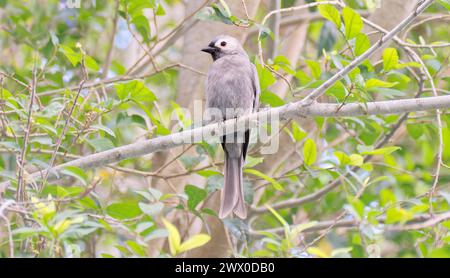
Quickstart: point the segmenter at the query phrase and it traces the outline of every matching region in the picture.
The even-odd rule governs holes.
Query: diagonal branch
[[[433,0],[425,0],[407,17],[394,28],[389,32],[383,35],[378,42],[373,45],[365,52],[356,58],[347,66],[343,68],[332,77],[325,82],[305,97],[304,102],[314,101],[323,94],[325,93],[325,91],[350,72],[365,60],[373,55],[376,51],[380,49],[388,42],[409,25],[419,15],[435,1]]]

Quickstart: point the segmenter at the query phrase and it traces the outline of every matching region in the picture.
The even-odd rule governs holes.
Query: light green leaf
[[[143,15],[139,15],[132,18],[131,23],[133,23],[145,42],[148,42],[150,38],[150,26],[147,18]]]
[[[310,165],[314,164],[317,158],[317,150],[315,142],[311,138],[307,138],[305,142],[303,148],[303,152],[304,162],[306,166],[310,166]]]
[[[276,82],[276,78],[275,78],[270,70],[260,64],[256,64],[256,68],[258,73],[260,84],[261,91],[263,91],[268,87],[274,83]]]
[[[389,147],[381,148],[370,151],[365,151],[360,154],[364,155],[387,155],[392,153],[396,151],[401,149],[401,148],[396,146],[393,146]]]
[[[161,16],[166,15],[166,13],[162,5],[160,4],[158,4],[158,6],[156,10],[156,14],[157,16]]]
[[[205,244],[210,241],[211,237],[209,235],[203,234],[197,234],[199,235],[195,235],[181,244],[179,251],[180,253],[199,247]]]
[[[293,121],[292,124],[292,134],[294,138],[295,141],[298,142],[304,139],[307,135],[307,133],[301,129],[301,128],[297,123]]]
[[[101,152],[106,150],[111,149],[115,147],[113,143],[109,139],[105,138],[96,138],[92,139],[88,139],[86,140],[90,146],[91,145],[94,148],[96,152]]]
[[[353,154],[349,156],[350,161],[349,164],[353,166],[358,166],[358,167],[362,166],[364,162],[364,158],[361,155],[357,154]]]
[[[60,172],[63,174],[68,175],[74,177],[79,180],[84,184],[82,185],[87,185],[87,176],[85,170],[82,169],[78,167],[72,166],[67,166]]]
[[[265,90],[263,92],[262,90],[260,97],[260,101],[261,103],[270,105],[272,107],[276,107],[284,105],[285,103],[279,96],[269,91]]]
[[[142,257],[145,256],[145,248],[134,241],[128,240],[127,239],[126,243],[134,253]]]
[[[116,137],[114,131],[109,128],[106,126],[99,124],[95,124],[91,126],[91,128],[101,130],[105,132],[111,136],[114,137]]]
[[[148,215],[154,216],[159,214],[162,210],[164,207],[163,203],[159,202],[151,204],[140,202],[138,205],[142,212]]]
[[[396,68],[399,69],[401,69],[407,67],[420,68],[423,66],[420,63],[412,61],[408,62],[399,64],[397,64]]]
[[[390,204],[394,204],[396,201],[396,197],[394,193],[389,189],[387,188],[383,188],[380,192],[380,203],[383,207]]]
[[[220,3],[224,9],[225,13],[225,17],[226,16],[230,17],[232,14],[230,9],[227,4],[224,0],[219,0]]]
[[[386,224],[390,224],[397,223],[399,222],[403,224],[413,218],[413,213],[410,212],[403,208],[398,208],[394,207],[387,210],[386,215]]]
[[[246,168],[251,168],[263,162],[264,161],[264,157],[253,157],[248,155],[246,158],[246,162],[244,166]]]
[[[176,227],[165,219],[166,218],[162,218],[162,221],[164,225],[168,232],[168,238],[170,251],[173,256],[177,255],[178,254],[180,249],[181,241],[180,235]]]
[[[284,191],[284,189],[280,183],[279,183],[274,179],[264,174],[257,170],[253,169],[244,169],[244,172],[261,178],[267,181],[268,182],[270,182],[275,189],[280,191]]]
[[[96,61],[91,57],[87,55],[83,58],[85,59],[85,63],[86,67],[96,72],[100,70],[100,68]]]
[[[265,205],[265,206],[276,218],[280,223],[281,224],[283,225],[285,229],[289,230],[289,225],[283,217],[271,207],[269,205]]]
[[[371,78],[366,81],[365,86],[366,89],[370,89],[376,87],[380,87],[389,88],[394,86],[398,84],[397,82],[388,82],[380,80],[375,78]]]
[[[338,29],[341,27],[341,19],[339,11],[332,5],[328,4],[324,4],[326,5],[319,5],[318,9],[320,14],[325,18],[334,23]]]
[[[82,58],[82,54],[78,52],[76,52],[71,48],[68,46],[64,45],[60,45],[61,50],[62,52],[71,63],[74,67],[79,63],[80,63]]]
[[[321,73],[320,63],[316,61],[311,60],[307,60],[305,61],[309,68],[310,68],[312,75],[315,79],[320,79]]]
[[[148,89],[142,81],[138,80],[134,80],[124,83],[115,84],[114,86],[118,95],[119,99],[124,100],[129,98],[139,103],[145,101],[152,102],[157,100],[156,96]]]
[[[359,34],[363,27],[363,22],[360,15],[352,9],[348,7],[345,7],[342,12],[344,22],[345,26],[345,34],[347,39],[351,39],[355,37]]]
[[[450,0],[438,0],[439,3],[448,10],[450,11]]]
[[[329,257],[325,252],[320,249],[316,247],[309,247],[307,250],[308,253],[316,256],[320,258],[327,258]]]
[[[206,190],[200,188],[193,185],[187,185],[184,189],[185,194],[188,196],[188,200],[187,204],[189,209],[191,210],[195,210],[198,204],[206,198],[207,194]]]
[[[399,58],[397,50],[393,48],[386,48],[383,52],[383,56],[382,54],[383,59],[383,63],[384,71],[387,71],[398,68],[397,67]]]
[[[354,52],[356,56],[359,56],[369,49],[371,45],[370,42],[370,41],[366,34],[360,33],[356,36],[355,43],[355,47]]]
[[[122,202],[114,203],[106,207],[106,213],[110,216],[120,220],[133,218],[140,215],[141,211],[137,203],[133,201],[126,201]]]
[[[342,248],[334,249],[331,253],[331,257],[338,257],[342,255],[347,254],[351,252],[353,248],[351,247],[347,247],[349,248]]]

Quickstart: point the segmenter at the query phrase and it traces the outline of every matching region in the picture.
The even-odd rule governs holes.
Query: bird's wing
[[[259,107],[260,89],[260,84],[258,74],[256,68],[254,64],[251,64],[252,70],[252,82],[254,93],[253,108],[253,112],[257,112],[257,111]]]
[[[259,79],[258,74],[256,68],[254,64],[251,64],[252,74],[251,78],[252,82],[253,94],[253,112],[257,112],[259,107],[260,87]],[[245,131],[245,141],[243,145],[243,159],[245,160],[250,137],[250,130]]]

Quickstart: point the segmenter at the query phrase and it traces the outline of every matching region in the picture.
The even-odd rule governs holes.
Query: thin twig
[[[27,124],[25,129],[25,133],[22,150],[20,156],[18,163],[18,184],[16,196],[16,201],[19,202],[25,200],[26,189],[25,191],[26,184],[24,181],[24,175],[25,159],[29,141],[29,137],[31,132],[32,116],[33,110],[33,106],[36,94],[37,68],[37,62],[35,58],[31,84],[30,87],[30,101],[28,109]]]

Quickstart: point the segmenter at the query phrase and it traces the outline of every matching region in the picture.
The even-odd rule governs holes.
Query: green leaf
[[[261,91],[263,91],[268,87],[274,83],[276,82],[276,78],[275,78],[270,70],[265,67],[261,66],[261,64],[256,64],[256,66],[259,78]]]
[[[187,185],[184,189],[185,194],[188,196],[188,200],[187,204],[189,209],[191,210],[195,210],[198,204],[205,199],[207,195],[207,191],[193,185]]]
[[[157,100],[156,96],[148,89],[142,81],[138,80],[133,80],[125,83],[115,84],[114,86],[120,100],[132,99],[137,102],[143,102],[145,101],[152,102]]]
[[[210,241],[211,237],[209,235],[203,234],[197,234],[199,235],[195,235],[181,244],[181,245],[179,248],[179,252],[181,253],[192,249],[197,248],[204,245],[205,244]]]
[[[99,124],[95,124],[91,126],[91,128],[104,131],[105,132],[111,136],[114,137],[116,137],[114,131],[109,128],[106,126]]]
[[[408,133],[413,139],[417,139],[421,137],[424,133],[424,129],[422,124],[407,124],[406,126]]]
[[[168,232],[168,236],[169,246],[170,251],[173,256],[177,255],[179,252],[181,241],[180,235],[176,227],[165,219],[163,218],[162,217],[162,221],[164,225]]]
[[[109,139],[105,138],[97,138],[93,139],[88,139],[86,140],[90,146],[91,145],[94,148],[96,152],[101,152],[106,150],[111,149],[115,147],[113,143]]]
[[[382,54],[383,60],[383,65],[384,71],[387,71],[398,68],[397,67],[399,58],[397,50],[393,48],[386,48],[383,52],[383,56]]]
[[[261,103],[269,105],[272,107],[278,107],[284,105],[285,103],[279,96],[273,93],[266,90],[265,90],[261,92],[260,99]]]
[[[283,225],[286,230],[289,230],[289,225],[283,217],[271,207],[269,205],[265,205],[265,206],[276,218],[280,223],[281,224]]]
[[[412,61],[404,63],[402,63],[397,65],[396,67],[397,69],[401,69],[407,67],[420,68],[423,66],[420,63]]]
[[[317,158],[317,150],[315,142],[311,138],[307,138],[305,142],[303,148],[304,165],[309,166],[313,164],[314,164]]]
[[[450,0],[438,0],[439,3],[448,10],[450,11]]]
[[[138,205],[142,212],[148,215],[153,216],[157,215],[161,212],[164,207],[163,203],[159,202],[151,204],[140,202]]]
[[[308,249],[307,247],[307,252],[310,254],[314,255],[320,258],[328,258],[329,256],[323,251],[319,248],[317,247],[309,247]]]
[[[403,224],[413,218],[413,213],[410,212],[405,209],[401,208],[395,208],[395,207],[387,210],[386,215],[386,224],[390,224],[397,223],[399,222]]]
[[[212,192],[220,190],[223,186],[224,182],[224,177],[220,174],[218,173],[214,175],[208,177],[206,186],[206,190],[209,192]]]
[[[341,19],[339,11],[332,5],[328,4],[324,4],[326,5],[319,5],[318,9],[320,14],[325,18],[334,23],[339,30],[341,26]]]
[[[96,61],[91,57],[87,55],[83,58],[85,58],[85,63],[86,67],[94,71],[96,71],[96,72],[100,70],[100,68]]]
[[[354,52],[356,56],[359,56],[369,49],[371,45],[370,42],[370,41],[366,34],[360,33],[356,36],[355,43],[355,47]]]
[[[233,22],[230,18],[230,16],[229,9],[224,9],[216,4],[214,4],[211,6],[215,14],[216,18],[217,19],[222,22],[226,24],[231,25],[233,24]]]
[[[126,243],[134,253],[142,257],[145,256],[145,248],[134,241],[128,240],[127,239]]]
[[[61,50],[62,52],[71,63],[74,67],[79,63],[80,63],[82,58],[82,54],[78,52],[78,53],[68,46],[64,45],[60,45]]]
[[[370,151],[365,151],[360,154],[364,155],[387,155],[392,153],[396,151],[401,149],[400,147],[394,146],[390,146],[392,147],[388,147],[377,149]]]
[[[353,166],[357,166],[360,167],[362,166],[364,162],[364,158],[361,155],[357,154],[353,154],[349,156],[350,161],[349,164]]]
[[[381,206],[385,207],[386,205],[393,204],[396,202],[396,197],[394,193],[389,189],[387,188],[385,188],[380,191],[380,202]]]
[[[217,170],[206,169],[205,170],[201,170],[194,172],[197,174],[207,178],[212,177],[210,176],[220,175],[220,172],[216,171]]]
[[[85,170],[82,169],[78,167],[72,166],[67,166],[60,172],[63,174],[68,175],[74,177],[79,180],[84,184],[82,185],[87,185],[87,176]]]
[[[225,16],[230,17],[232,14],[230,9],[227,4],[224,0],[219,0],[220,3],[224,9],[225,15]]]
[[[145,16],[141,15],[137,15],[139,16],[133,17],[133,19],[131,21],[135,26],[137,30],[141,35],[144,41],[147,42],[149,41],[151,32],[150,30],[150,26],[148,20]]]
[[[350,163],[350,159],[348,155],[343,152],[339,151],[335,151],[337,152],[334,152],[334,155],[338,158],[341,165],[344,166],[349,164]]]
[[[257,170],[253,169],[244,169],[244,172],[261,178],[267,181],[268,182],[270,182],[275,189],[280,191],[284,191],[284,189],[280,183],[279,183],[274,179],[264,174]]]
[[[294,138],[295,141],[298,142],[304,139],[307,135],[307,133],[301,129],[301,127],[294,121],[293,120],[291,127],[292,125],[292,134]]]
[[[155,1],[143,0],[134,0],[132,1],[123,1],[127,3],[128,5],[128,13],[129,13],[131,17],[135,17],[144,13],[144,9],[152,9],[156,7],[155,5]]]
[[[306,63],[310,69],[313,77],[316,79],[320,79],[321,73],[320,63],[316,61],[310,60],[306,60]]]
[[[375,78],[371,78],[366,81],[365,86],[366,89],[370,89],[376,87],[380,87],[389,88],[394,86],[398,84],[397,82],[388,82],[380,80]]]
[[[264,157],[254,157],[247,155],[244,167],[247,168],[251,168],[263,162],[264,161]]]
[[[161,16],[166,15],[166,13],[162,5],[160,4],[158,4],[158,6],[156,10],[156,14],[157,16]]]
[[[114,203],[106,207],[106,213],[110,216],[112,217],[120,220],[133,218],[138,216],[142,213],[137,203],[133,201],[124,202],[126,201],[122,202]]]
[[[363,22],[360,15],[352,9],[348,7],[345,7],[342,12],[344,22],[345,26],[345,35],[347,39],[351,39],[355,37],[359,34],[363,27]]]

